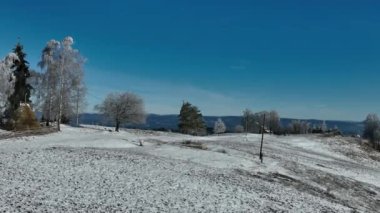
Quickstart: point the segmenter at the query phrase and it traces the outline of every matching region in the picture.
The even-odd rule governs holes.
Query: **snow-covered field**
[[[71,212],[75,211],[96,212],[264,212],[355,212],[375,212],[380,210],[380,153],[364,150],[354,143],[350,143],[344,138],[325,138],[314,136],[265,136],[264,153],[264,163],[260,163],[258,156],[260,141],[260,135],[230,134],[218,136],[195,137],[172,133],[132,130],[124,130],[120,132],[109,132],[105,127],[89,126],[82,128],[75,128],[64,126],[62,132],[46,135],[0,140],[0,212],[44,212]],[[208,150],[193,149],[182,145],[185,140],[204,143]],[[144,141],[144,147],[138,145],[140,140]]]

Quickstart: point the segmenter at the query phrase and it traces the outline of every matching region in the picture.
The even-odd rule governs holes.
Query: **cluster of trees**
[[[264,111],[256,113],[254,113],[250,110],[246,108],[243,112],[243,118],[242,116],[241,126],[237,126],[235,129],[237,132],[242,130],[242,128],[244,132],[255,133],[259,133],[263,130],[270,133],[280,134],[281,130],[281,126],[279,114],[275,111],[273,110],[269,112],[268,111]],[[265,116],[265,120],[264,122],[264,118]]]
[[[364,122],[364,128],[363,137],[368,140],[373,147],[374,148],[380,151],[380,121],[378,116],[376,115],[378,114],[369,114],[366,118]]]
[[[268,112],[266,111],[255,113],[248,109],[243,111],[242,124],[235,127],[235,132],[240,133],[245,132],[256,133],[260,133],[263,129],[267,132],[278,134],[280,134],[282,130],[280,122],[280,117],[276,111],[272,111]],[[180,132],[184,134],[199,135],[205,135],[207,132],[207,127],[202,115],[198,107],[194,106],[188,102],[183,102],[178,118],[179,118],[179,122],[178,127]],[[223,120],[219,118],[214,123],[214,127],[210,130],[212,130],[214,134],[221,134],[226,132],[227,128]],[[265,122],[264,121],[264,116],[266,117]]]
[[[265,111],[254,113],[251,110],[247,109],[243,111],[243,115],[241,125],[235,126],[235,132],[259,133],[263,130],[268,133],[279,134],[298,134],[321,133],[328,133],[341,134],[337,126],[332,129],[328,129],[326,122],[324,121],[319,125],[311,125],[308,121],[294,120],[287,126],[282,126],[280,121],[280,117],[278,113],[274,110],[270,111]],[[264,121],[264,116],[265,118],[265,124]]]
[[[42,68],[42,72],[29,71],[29,64],[26,60],[26,54],[23,49],[22,45],[18,43],[11,53],[3,60],[0,63],[0,109],[1,123],[10,129],[13,129],[21,123],[17,120],[19,117],[24,119],[27,114],[34,120],[36,119],[34,113],[30,113],[32,107],[42,113],[43,120],[45,120],[47,125],[52,121],[57,121],[57,127],[59,131],[61,121],[68,122],[75,114],[78,122],[79,114],[85,103],[85,97],[86,89],[83,78],[84,74],[83,67],[85,60],[81,55],[78,50],[73,48],[74,41],[72,37],[68,36],[61,41],[50,40],[42,50],[41,59],[38,65]],[[32,95],[34,95],[33,104],[32,101]],[[24,108],[29,106],[30,110]],[[21,116],[24,112],[26,115]]]
[[[39,128],[39,126],[36,118],[30,106],[31,100],[31,92],[33,88],[27,80],[31,77],[31,73],[29,69],[29,64],[26,60],[26,55],[23,50],[23,47],[19,42],[10,54],[8,54],[4,59],[0,61],[0,126],[7,129],[14,129],[18,130]]]
[[[66,123],[75,118],[77,126],[79,122],[79,115],[85,106],[86,87],[84,81],[84,72],[83,67],[85,59],[78,50],[73,48],[74,41],[72,37],[68,36],[61,41],[51,39],[42,50],[39,65],[43,72],[36,72],[29,69],[29,64],[22,46],[19,42],[10,54],[0,61],[0,126],[11,129],[18,128],[37,128],[37,122],[31,106],[42,112],[42,118],[49,126],[51,121],[56,121],[58,130],[62,122]],[[270,133],[281,134],[287,133],[294,134],[321,133],[339,131],[337,127],[329,130],[325,122],[320,125],[311,126],[307,121],[293,120],[288,127],[281,127],[280,118],[276,111],[265,111],[254,113],[247,108],[243,113],[241,125],[236,126],[235,132],[242,132],[259,133],[263,130]],[[144,122],[146,117],[143,101],[140,97],[132,93],[110,93],[103,102],[94,108],[115,122],[115,131],[119,130],[121,124],[126,123],[138,124]],[[185,134],[202,135],[207,134],[207,127],[199,109],[188,102],[183,102],[179,116],[179,131]],[[369,114],[364,123],[365,127],[363,137],[369,140],[374,147],[380,150],[380,120],[376,114]],[[216,135],[226,132],[226,124],[219,118],[214,124],[213,130]],[[32,94],[34,98],[32,104]]]
[[[79,119],[79,115],[85,104],[86,87],[83,79],[84,75],[83,67],[85,60],[78,50],[73,48],[74,41],[72,37],[68,36],[61,41],[51,39],[42,50],[41,60],[38,64],[44,72],[37,76],[36,77],[37,90],[36,97],[36,105],[42,113],[42,117],[48,126],[51,121],[57,121],[57,129],[60,130],[60,124],[70,122],[70,119],[75,115],[78,125]]]
[[[335,127],[331,129],[329,129],[325,121],[318,125],[314,124],[313,126],[312,124],[306,121],[297,120],[293,120],[289,125],[287,129],[286,130],[287,133],[294,134],[302,134],[321,133],[333,133],[340,134],[340,132],[337,126],[333,126]]]
[[[202,114],[198,108],[199,107],[195,106],[188,102],[183,102],[178,118],[179,118],[179,122],[178,127],[180,132],[184,134],[199,135],[203,135],[207,134],[208,130]],[[210,133],[212,130],[214,134],[220,134],[225,133],[227,129],[225,124],[221,118],[218,118],[214,123],[214,127],[211,129],[210,127]]]
[[[67,36],[62,41],[52,40],[48,41],[41,54],[41,59],[38,65],[41,68],[42,72],[29,71],[29,64],[26,60],[26,55],[21,44],[18,43],[11,53],[8,54],[0,63],[0,125],[9,129],[25,129],[36,128],[40,126],[31,107],[42,113],[42,121],[46,122],[47,127],[53,122],[57,122],[57,129],[60,130],[60,123],[73,123],[74,117],[77,125],[79,125],[79,116],[86,104],[85,98],[86,94],[86,88],[84,80],[84,73],[83,66],[86,60],[77,49],[73,48],[74,42],[73,37]],[[136,95],[131,93],[112,93],[107,96],[103,103],[94,108],[116,122],[115,123],[117,132],[122,123],[141,123],[145,121],[145,113],[142,99]]]

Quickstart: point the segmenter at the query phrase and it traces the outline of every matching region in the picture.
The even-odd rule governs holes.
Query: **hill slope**
[[[332,138],[322,138],[314,136],[266,136],[264,147],[264,162],[260,163],[258,156],[260,144],[260,135],[230,134],[219,136],[197,137],[172,133],[135,130],[123,130],[119,132],[110,132],[105,127],[91,126],[84,128],[75,128],[63,126],[61,132],[48,135],[0,140],[0,169],[0,211],[69,212],[87,211],[116,212],[134,211],[141,212],[376,212],[380,207],[380,153],[362,150],[358,145],[340,137]],[[195,149],[184,145],[184,140],[202,143],[206,150]],[[139,139],[144,141],[144,147],[137,146]]]

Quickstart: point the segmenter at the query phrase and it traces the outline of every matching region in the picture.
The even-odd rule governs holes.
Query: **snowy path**
[[[130,131],[117,133],[96,129],[66,127],[62,132],[49,135],[8,140],[0,140],[0,211],[41,212],[103,211],[166,212],[326,212],[349,212],[354,209],[360,212],[374,212],[380,208],[380,162],[364,156],[358,147],[311,137],[282,137],[268,136],[264,148],[264,164],[259,163],[257,155],[259,144],[259,135],[249,135],[247,141],[244,135],[234,135],[203,137],[184,136],[180,134]],[[209,149],[205,151],[180,146],[180,141],[189,140],[205,142]],[[137,146],[139,139],[144,139],[144,147]],[[337,146],[344,148],[344,152],[337,152]],[[351,158],[346,152],[359,154]]]

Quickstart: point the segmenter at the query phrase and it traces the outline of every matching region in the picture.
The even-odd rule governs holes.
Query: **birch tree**
[[[85,60],[81,55],[78,50],[72,48],[74,41],[72,37],[68,36],[63,41],[59,42],[55,40],[50,40],[42,51],[41,60],[39,64],[41,68],[45,70],[43,79],[43,83],[45,90],[42,97],[43,99],[41,108],[44,116],[47,120],[47,126],[49,121],[55,119],[57,122],[57,128],[59,131],[62,118],[69,118],[76,110],[77,118],[79,113],[79,102],[85,99],[83,98],[79,98],[80,91],[84,88],[83,75],[83,65]]]

